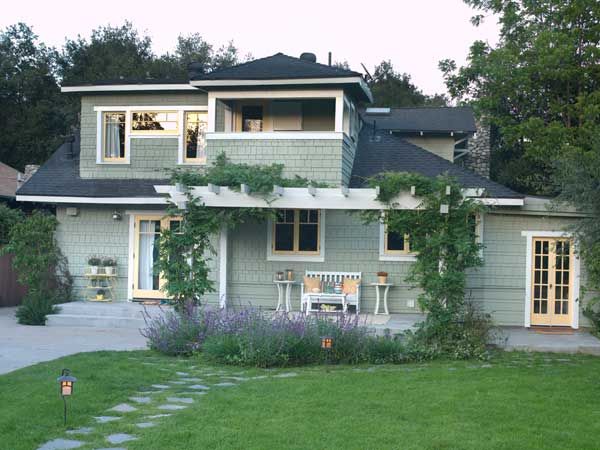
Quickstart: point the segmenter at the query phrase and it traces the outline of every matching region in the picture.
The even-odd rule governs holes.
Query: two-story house
[[[484,267],[469,274],[469,295],[491,313],[498,325],[560,325],[578,328],[580,320],[579,294],[580,268],[566,226],[578,217],[573,211],[549,212],[546,200],[523,196],[485,177],[486,160],[471,166],[463,161],[475,159],[473,150],[484,132],[478,132],[470,108],[365,108],[374,99],[360,73],[318,63],[311,53],[297,58],[279,54],[205,74],[191,73],[189,80],[122,80],[63,86],[61,91],[81,95],[81,133],[61,147],[18,193],[18,200],[54,203],[60,224],[56,235],[76,282],[76,298],[86,299],[88,255],[115,257],[118,261],[114,301],[133,301],[164,298],[160,276],[153,269],[157,254],[156,240],[162,228],[171,226],[164,213],[168,200],[177,200],[177,189],[169,184],[165,169],[181,167],[201,171],[223,152],[232,161],[253,164],[282,163],[287,176],[297,175],[328,184],[329,188],[282,188],[278,199],[266,206],[261,199],[213,186],[198,186],[195,191],[207,205],[217,207],[267,206],[280,210],[275,223],[245,224],[234,230],[224,230],[215,239],[217,254],[212,262],[212,274],[218,290],[206,300],[215,303],[232,303],[274,308],[277,303],[277,289],[273,282],[276,273],[291,268],[300,280],[305,271],[361,272],[361,311],[372,311],[377,297],[371,285],[378,271],[386,271],[394,285],[389,292],[389,308],[392,313],[418,313],[417,292],[403,280],[415,258],[405,237],[389,235],[382,225],[366,225],[348,211],[381,208],[374,189],[367,188],[364,180],[383,171],[407,171],[432,176],[447,173],[455,176],[469,194],[492,207],[478,222],[478,237],[483,244]],[[416,208],[419,200],[408,193],[400,201],[402,208]],[[300,288],[294,285],[291,292],[293,310],[300,307]]]

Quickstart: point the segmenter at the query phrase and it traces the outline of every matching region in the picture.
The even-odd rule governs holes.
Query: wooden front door
[[[533,238],[532,269],[531,302],[531,325],[557,326],[570,326],[573,307],[573,249],[572,240],[567,238]]]

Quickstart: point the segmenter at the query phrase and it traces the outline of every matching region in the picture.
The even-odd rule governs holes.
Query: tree
[[[453,60],[440,61],[440,65],[451,97],[462,102],[470,102],[478,114],[488,120],[497,132],[493,150],[492,177],[522,192],[544,194],[556,194],[561,187],[556,183],[556,162],[564,157],[581,139],[580,133],[589,119],[584,113],[589,104],[595,102],[594,94],[600,87],[600,3],[594,0],[575,0],[566,2],[562,0],[463,0],[469,5],[485,13],[494,13],[500,17],[500,42],[495,48],[482,41],[473,42],[469,52],[467,65],[459,68]],[[476,26],[484,17],[480,14],[471,19]]]
[[[41,163],[46,160],[69,129],[69,124],[61,108],[63,101],[60,97],[59,87],[55,78],[55,68],[56,52],[39,41],[32,29],[25,24],[21,23],[8,27],[0,33],[0,129],[0,161],[22,170],[27,163]]]
[[[405,107],[431,105],[432,106],[445,106],[447,103],[445,96],[438,94],[431,96],[427,96],[412,83],[410,75],[403,73],[396,72],[390,60],[383,61],[375,68],[373,76],[369,83],[372,92],[375,100],[374,106],[393,107]]]

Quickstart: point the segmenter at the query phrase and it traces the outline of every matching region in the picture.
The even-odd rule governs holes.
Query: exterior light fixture
[[[70,369],[62,369],[61,376],[56,379],[59,384],[59,392],[63,400],[64,406],[64,423],[66,426],[67,416],[67,407],[66,398],[73,394],[74,384],[77,380],[76,378],[70,375]]]
[[[321,339],[321,348],[324,352],[325,350],[326,358],[326,363],[329,364],[330,362],[330,357],[333,346],[333,337],[329,336],[322,336]]]
[[[112,214],[112,216],[113,220],[120,221],[122,219],[122,215],[121,214],[118,210],[114,210]]]

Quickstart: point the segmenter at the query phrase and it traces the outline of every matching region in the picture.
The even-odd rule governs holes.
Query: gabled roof
[[[282,53],[278,53],[271,56],[257,59],[244,63],[233,66],[220,69],[204,74],[200,74],[192,78],[192,80],[263,80],[286,79],[317,78],[361,77],[361,73],[333,66],[317,63],[294,57],[289,56]]]
[[[455,177],[464,188],[485,188],[484,196],[494,198],[523,198],[524,196],[502,185],[492,181],[457,165],[401,138],[379,129],[375,131],[372,125],[366,124],[362,129],[360,134],[350,183],[350,187],[356,188],[365,186],[367,179],[383,172],[414,172],[429,177],[434,177],[445,174]]]
[[[363,119],[367,122],[372,123],[376,121],[377,128],[405,133],[432,132],[459,132],[468,133],[475,132],[476,128],[473,110],[469,107],[411,107],[407,108],[387,108],[390,112],[385,112],[386,108],[368,108],[362,114]],[[377,112],[370,113],[369,110],[376,110]]]
[[[76,136],[74,142],[62,144],[49,159],[17,192],[18,196],[70,197],[113,198],[127,197],[132,198],[140,198],[159,197],[155,190],[153,185],[169,184],[168,180],[128,179],[82,179],[79,174],[79,161],[80,139]]]

